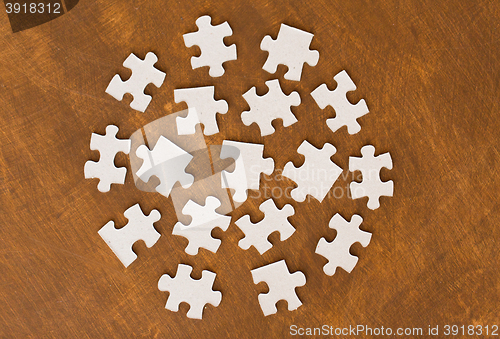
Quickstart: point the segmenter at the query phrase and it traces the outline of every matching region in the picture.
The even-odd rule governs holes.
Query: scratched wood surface
[[[253,338],[288,337],[291,324],[302,327],[363,325],[393,327],[456,324],[491,325],[500,323],[499,222],[499,109],[500,1],[336,1],[199,1],[195,2],[82,0],[70,12],[42,25],[13,34],[6,14],[0,14],[0,137],[0,337],[64,337]],[[245,252],[236,245],[243,234],[233,222],[248,212],[255,223],[263,216],[257,207],[273,187],[293,187],[293,183],[272,175],[260,178],[265,186],[232,214],[233,221],[227,232],[213,231],[223,242],[217,254],[202,250],[195,258],[183,252],[188,240],[170,234],[176,219],[171,201],[157,194],[138,191],[134,185],[126,155],[120,154],[115,163],[129,168],[125,185],[115,185],[108,194],[97,192],[97,180],[84,180],[84,163],[99,156],[88,148],[91,132],[103,134],[108,123],[120,126],[119,137],[125,138],[144,125],[163,116],[186,108],[185,103],[174,103],[173,89],[215,84],[217,97],[228,100],[229,113],[217,116],[221,133],[205,140],[214,146],[226,139],[265,143],[265,156],[274,158],[278,170],[291,160],[298,166],[304,159],[294,151],[305,138],[318,148],[330,141],[339,151],[331,158],[345,170],[325,201],[298,203],[284,197],[275,199],[279,207],[290,202],[297,213],[290,219],[297,232],[284,243],[273,233],[274,247],[262,256],[253,248]],[[178,262],[194,266],[193,278],[200,278],[203,268],[217,273],[214,288],[224,294],[220,307],[207,306],[202,321],[186,319],[187,304],[176,313],[164,309],[167,293],[158,291],[157,282],[161,274],[175,275]],[[315,33],[311,48],[321,52],[317,67],[305,66],[300,83],[283,80],[284,65],[273,75],[261,70],[268,54],[258,47],[265,34],[276,38],[281,22]],[[145,212],[158,208],[163,217],[155,226],[163,236],[150,250],[141,242],[133,246],[139,258],[126,270],[96,232],[110,219],[124,226],[123,212],[138,201]],[[286,129],[277,121],[275,134],[262,138],[256,126],[244,127],[238,115],[249,107],[241,95],[254,85],[262,96],[267,90],[263,82],[279,77],[285,92],[299,91],[303,103],[293,110],[299,122]],[[224,42],[237,44],[238,60],[225,64],[225,76],[211,79],[206,68],[191,70],[189,58],[200,50],[184,47],[182,34],[196,30],[195,18],[209,13],[215,25],[227,20],[235,33]],[[382,179],[395,181],[395,197],[381,199],[381,209],[367,210],[366,199],[350,200],[346,188],[353,177],[348,171],[348,155],[359,155],[361,146],[373,143],[378,153],[391,152],[395,169],[382,171]],[[168,73],[162,88],[147,87],[154,99],[144,115],[129,108],[130,97],[119,103],[103,91],[116,72],[126,79],[131,73],[120,65],[131,52],[143,58],[149,50],[159,55],[158,68]],[[374,234],[368,248],[356,243],[350,250],[361,259],[350,275],[341,269],[331,278],[321,272],[326,260],[314,253],[318,239],[324,236],[331,242],[336,233],[328,228],[328,220],[337,212],[348,218],[356,212],[364,218],[363,229]],[[334,89],[333,76],[345,68],[359,88],[347,96],[354,103],[364,97],[371,112],[360,120],[362,131],[351,137],[344,128],[332,134],[324,120],[334,116],[333,109],[319,110],[309,93],[322,82]],[[250,270],[284,258],[291,271],[303,271],[308,283],[296,291],[304,306],[290,313],[285,302],[278,302],[278,314],[264,318],[256,297],[267,289],[265,284],[254,285]]]

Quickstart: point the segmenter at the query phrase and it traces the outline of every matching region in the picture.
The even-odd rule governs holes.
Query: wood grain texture
[[[389,327],[458,324],[491,325],[500,323],[499,222],[499,156],[500,126],[499,111],[500,1],[314,1],[198,1],[194,2],[82,0],[70,12],[46,24],[13,34],[6,14],[0,14],[0,174],[0,337],[10,338],[108,338],[112,337],[199,338],[287,338],[292,323],[302,327],[363,325]],[[382,179],[395,182],[395,196],[381,199],[381,209],[370,211],[365,200],[330,197],[323,202],[297,203],[285,198],[275,199],[279,207],[291,202],[297,213],[290,219],[298,231],[284,243],[272,234],[273,248],[261,256],[253,249],[244,252],[236,244],[243,235],[233,222],[247,212],[255,223],[262,216],[257,207],[271,187],[293,187],[293,182],[262,177],[267,186],[231,214],[234,219],[227,232],[213,232],[223,240],[217,255],[203,250],[195,258],[182,252],[188,241],[170,234],[176,219],[171,200],[135,189],[130,171],[123,186],[115,186],[105,195],[96,190],[97,181],[83,179],[84,162],[99,156],[88,148],[91,132],[103,134],[108,123],[120,126],[119,137],[127,137],[142,126],[166,114],[186,108],[185,103],[174,104],[173,89],[215,84],[217,97],[228,100],[229,112],[218,117],[221,133],[206,139],[209,144],[220,144],[225,139],[265,143],[265,156],[274,158],[277,169],[292,161],[298,166],[304,160],[294,152],[304,138],[317,147],[329,141],[339,149],[332,159],[346,170],[349,155],[359,155],[361,146],[372,143],[380,154],[390,150],[395,169],[382,171]],[[202,321],[186,319],[187,304],[176,313],[163,309],[168,295],[158,290],[157,283],[161,274],[175,274],[178,263],[193,265],[196,279],[204,268],[218,273],[214,288],[224,294],[219,308],[206,307]],[[282,80],[287,67],[280,66],[274,76],[261,69],[268,54],[258,48],[264,35],[276,36],[281,22],[315,33],[311,48],[321,52],[317,67],[305,66],[301,83]],[[294,110],[299,122],[287,128],[275,122],[276,133],[262,139],[257,126],[244,127],[238,115],[249,107],[240,95],[255,85],[260,95],[266,92],[264,81],[279,77],[285,92],[299,91],[303,103]],[[124,225],[123,212],[138,201],[145,212],[158,209],[163,216],[156,229],[163,235],[151,250],[140,242],[133,247],[140,257],[126,270],[96,232],[109,220]],[[190,58],[198,48],[185,48],[181,34],[196,31],[195,18],[209,13],[215,25],[227,20],[235,33],[224,41],[237,44],[238,60],[225,64],[226,74],[218,79],[209,77],[207,68],[191,70]],[[346,217],[358,212],[365,219],[362,228],[373,233],[371,244],[365,248],[356,243],[350,251],[361,258],[351,275],[342,270],[330,278],[321,271],[327,260],[313,253],[318,239],[325,236],[330,242],[336,234],[328,229],[328,221],[337,211]],[[154,98],[145,114],[129,109],[130,96],[120,103],[103,91],[114,74],[130,75],[120,64],[132,52],[142,58],[151,50],[159,56],[157,67],[168,74],[162,88],[148,87]],[[364,97],[371,113],[360,119],[363,131],[350,137],[345,129],[332,133],[323,121],[335,115],[331,109],[319,110],[309,93],[322,82],[334,89],[333,76],[345,68],[359,88],[347,96],[353,103]],[[254,285],[249,270],[285,258],[291,271],[301,270],[307,277],[307,285],[296,290],[304,305],[294,312],[287,311],[285,301],[278,304],[278,314],[264,318],[256,296],[267,289],[264,284]],[[352,179],[347,169],[331,191],[340,193]],[[127,157],[119,154],[116,164],[128,166]]]

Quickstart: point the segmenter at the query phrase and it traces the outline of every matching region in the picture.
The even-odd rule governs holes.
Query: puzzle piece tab
[[[248,249],[253,246],[262,254],[272,248],[272,244],[267,240],[270,234],[277,231],[280,233],[280,240],[283,241],[287,239],[295,232],[295,228],[288,222],[288,217],[295,214],[293,206],[289,204],[285,205],[281,210],[277,208],[273,200],[272,199],[268,199],[261,204],[259,208],[265,215],[264,219],[254,225],[250,220],[249,215],[245,215],[234,223],[245,233],[245,237],[239,241],[238,245],[243,249]]]
[[[100,154],[100,158],[98,162],[90,161],[86,161],[84,168],[84,175],[86,179],[91,178],[99,178],[98,190],[101,192],[107,192],[110,190],[111,184],[124,184],[127,170],[125,167],[117,168],[114,164],[115,157],[118,152],[122,152],[128,154],[130,150],[131,140],[117,139],[116,136],[119,130],[117,126],[113,125],[108,125],[106,128],[106,133],[104,136],[92,133],[90,145],[90,150],[98,150]]]
[[[191,64],[193,69],[205,66],[210,66],[209,75],[212,77],[218,77],[223,75],[225,71],[222,64],[227,61],[236,60],[237,56],[236,45],[226,46],[223,41],[224,37],[231,36],[233,32],[230,26],[227,22],[216,26],[211,25],[211,17],[206,15],[201,17],[196,20],[196,24],[198,28],[197,32],[188,33],[183,35],[184,41],[187,48],[191,47],[195,45],[199,46],[201,53],[200,57],[191,57]]]
[[[299,186],[291,191],[291,195],[294,200],[298,202],[303,202],[308,194],[322,202],[325,197],[335,182],[342,172],[340,167],[330,160],[330,157],[336,153],[336,148],[329,143],[325,143],[322,149],[317,149],[305,140],[296,151],[305,156],[305,160],[302,166],[296,169],[292,162],[288,162],[285,166],[282,175],[293,180]]]
[[[132,74],[127,81],[123,81],[117,73],[112,79],[105,91],[119,101],[121,101],[125,93],[129,93],[133,96],[133,100],[130,104],[130,107],[139,111],[144,112],[152,99],[151,96],[144,94],[145,87],[152,82],[158,89],[163,84],[166,74],[155,68],[154,65],[158,60],[157,56],[153,53],[149,51],[143,61],[131,53],[128,58],[124,61],[123,66],[132,70]]]
[[[204,135],[211,135],[219,132],[216,117],[216,113],[225,114],[228,110],[228,103],[224,100],[214,100],[214,86],[205,86],[207,87],[202,87],[179,89],[174,90],[174,98],[176,103],[179,103],[183,101],[187,103],[189,110],[187,118],[177,117],[176,120],[179,135],[194,134],[195,132],[195,125],[201,122],[204,126]]]
[[[361,99],[358,103],[354,105],[349,102],[346,96],[347,92],[356,90],[356,86],[345,70],[335,75],[334,79],[337,83],[337,87],[334,91],[330,91],[327,86],[323,84],[316,88],[311,94],[311,95],[321,109],[325,109],[327,106],[331,106],[335,110],[336,118],[327,119],[326,122],[329,128],[334,132],[343,126],[347,126],[348,132],[350,135],[358,133],[362,128],[356,120],[370,112],[369,111],[364,99]]]
[[[258,299],[262,310],[265,316],[277,313],[276,303],[281,300],[286,300],[288,305],[288,310],[293,311],[302,305],[302,303],[296,294],[295,289],[297,287],[304,286],[306,282],[306,277],[302,272],[298,271],[292,274],[289,271],[285,261],[283,260],[255,269],[251,271],[254,283],[257,284],[264,281],[269,287],[269,292],[265,294],[259,294]]]
[[[255,144],[224,140],[221,150],[220,159],[231,158],[235,159],[235,168],[233,172],[221,171],[222,187],[234,189],[233,199],[237,202],[244,202],[247,198],[247,190],[252,189],[259,190],[260,178],[261,172],[270,175],[274,170],[274,160],[271,158],[263,158],[263,153],[264,145],[260,144]]]
[[[222,293],[218,291],[213,291],[212,287],[216,277],[216,274],[207,270],[202,270],[202,278],[198,280],[191,278],[192,267],[188,265],[180,264],[179,263],[175,279],[166,274],[159,279],[158,285],[159,291],[166,291],[170,292],[165,308],[174,312],[178,312],[180,302],[186,302],[191,306],[187,314],[187,318],[202,319],[203,311],[206,304],[210,304],[216,307],[220,304],[222,297]]]
[[[304,62],[314,67],[318,62],[319,58],[319,52],[315,50],[310,50],[309,47],[314,35],[296,28],[289,26],[282,23],[276,41],[269,36],[265,36],[262,41],[260,46],[262,51],[268,51],[269,55],[263,67],[263,69],[270,73],[276,73],[278,63],[288,66],[288,71],[283,77],[288,80],[300,81]]]
[[[195,181],[192,175],[185,172],[186,167],[194,157],[162,135],[158,140],[152,151],[144,145],[139,146],[136,151],[136,155],[143,160],[143,164],[136,173],[139,178],[145,182],[149,181],[151,176],[157,176],[161,183],[156,187],[156,191],[166,197],[170,195],[172,188],[176,182],[180,182],[183,187],[187,188]]]
[[[301,102],[300,96],[298,92],[292,92],[287,96],[282,92],[278,78],[264,82],[270,90],[264,95],[259,97],[256,93],[256,89],[254,86],[243,95],[250,107],[250,111],[245,111],[241,113],[242,122],[248,126],[255,122],[259,126],[262,136],[273,134],[275,130],[271,123],[275,119],[282,119],[284,127],[288,127],[298,121],[291,110],[291,106],[298,106]]]
[[[212,230],[217,227],[226,232],[231,220],[231,216],[224,216],[214,211],[222,204],[217,198],[210,196],[206,198],[205,206],[201,206],[190,200],[187,203],[182,210],[183,214],[191,215],[192,219],[190,225],[185,225],[179,222],[175,224],[172,234],[182,236],[188,239],[189,243],[185,250],[189,255],[196,255],[200,247],[216,253],[222,241],[211,236]]]
[[[113,221],[110,221],[99,230],[98,233],[124,265],[127,268],[138,256],[132,251],[132,245],[139,240],[143,240],[148,248],[152,247],[156,243],[160,237],[160,233],[156,231],[153,224],[160,220],[161,216],[160,212],[156,210],[152,210],[148,216],[144,215],[138,203],[124,211],[124,216],[128,219],[128,223],[120,229],[116,229]]]
[[[347,222],[341,215],[337,213],[330,219],[329,227],[336,230],[337,234],[335,238],[332,242],[327,242],[325,238],[321,238],[317,245],[315,253],[316,253],[328,259],[329,261],[323,268],[325,274],[331,276],[335,274],[337,267],[341,267],[349,273],[353,270],[358,261],[357,257],[350,254],[350,248],[354,243],[358,242],[364,247],[369,245],[371,238],[371,233],[360,230],[359,227],[363,220],[361,216],[357,215],[352,216],[351,221]]]
[[[368,197],[367,207],[373,210],[380,207],[379,198],[382,196],[393,196],[394,185],[392,180],[383,183],[380,178],[380,170],[384,167],[390,170],[393,166],[392,159],[389,153],[385,153],[375,157],[375,147],[371,145],[367,145],[361,148],[362,157],[349,157],[349,170],[353,172],[358,169],[362,174],[362,183],[352,182],[350,184],[350,188],[352,199],[356,199],[364,197]]]

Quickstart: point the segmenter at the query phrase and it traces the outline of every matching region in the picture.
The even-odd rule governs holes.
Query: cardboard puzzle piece
[[[332,242],[327,242],[325,238],[321,238],[317,245],[315,253],[316,253],[328,259],[329,261],[323,268],[325,274],[331,276],[335,274],[337,267],[340,267],[350,273],[358,262],[358,257],[354,256],[350,254],[350,248],[354,243],[358,242],[364,247],[368,246],[372,237],[371,233],[360,230],[359,227],[363,221],[362,217],[356,214],[352,216],[351,221],[346,221],[341,215],[337,213],[332,218],[329,223],[329,227],[336,230],[337,234],[335,238]]]
[[[276,41],[269,36],[265,36],[262,41],[260,46],[262,51],[268,51],[269,55],[263,67],[266,71],[273,74],[276,72],[278,64],[282,64],[288,67],[287,73],[283,77],[288,80],[300,81],[304,62],[314,67],[318,63],[319,57],[319,52],[315,50],[310,50],[309,47],[314,35],[308,32],[289,26],[282,23]]]
[[[280,234],[280,240],[283,241],[287,239],[295,232],[295,228],[288,222],[288,217],[292,216],[295,212],[293,206],[289,204],[285,205],[281,210],[277,208],[273,200],[272,199],[268,199],[261,204],[259,208],[265,215],[264,219],[255,224],[250,221],[250,215],[245,215],[235,222],[238,227],[242,230],[245,235],[245,237],[238,242],[239,247],[246,250],[253,246],[262,254],[272,248],[272,244],[269,242],[268,238],[271,233],[278,231]]]
[[[124,62],[123,66],[132,70],[132,74],[128,80],[123,81],[117,73],[112,79],[105,91],[119,101],[121,101],[125,93],[129,93],[133,96],[133,100],[130,104],[130,107],[144,113],[153,97],[150,96],[143,93],[148,84],[152,83],[159,88],[163,84],[166,74],[163,72],[155,68],[154,65],[158,60],[157,56],[153,52],[148,52],[144,60],[140,59],[132,53],[127,58]]]
[[[358,169],[362,174],[362,183],[352,182],[350,184],[350,188],[352,199],[356,199],[364,197],[368,197],[367,207],[373,210],[379,208],[380,204],[379,200],[381,196],[393,196],[394,186],[393,181],[382,182],[380,178],[380,170],[384,167],[390,170],[393,166],[392,159],[389,153],[385,153],[375,157],[375,147],[371,145],[367,145],[361,148],[362,157],[349,157],[349,170],[353,172]]]
[[[211,17],[206,15],[201,17],[196,20],[196,24],[198,28],[197,32],[188,33],[183,35],[184,41],[187,48],[191,47],[195,45],[199,46],[201,53],[200,57],[191,57],[191,64],[193,69],[205,66],[209,66],[209,75],[212,77],[218,77],[223,75],[225,71],[222,65],[225,62],[237,59],[236,45],[226,46],[223,41],[224,37],[231,36],[233,32],[228,22],[215,26],[211,25]]]
[[[160,212],[156,210],[152,210],[148,216],[144,215],[138,203],[124,211],[124,216],[128,219],[128,223],[120,229],[116,229],[113,221],[110,221],[99,230],[98,232],[101,237],[109,246],[126,268],[138,257],[132,250],[132,245],[139,240],[143,240],[148,248],[152,247],[160,238],[160,234],[155,229],[153,224],[160,220],[161,216]]]
[[[300,96],[298,92],[293,92],[288,95],[284,94],[280,86],[278,78],[264,82],[270,90],[264,95],[259,97],[256,93],[256,89],[254,86],[243,95],[250,107],[250,111],[245,111],[241,113],[242,122],[247,126],[255,123],[259,126],[262,136],[273,134],[275,130],[271,123],[274,119],[282,119],[284,128],[298,122],[291,110],[291,106],[298,106],[301,102]]]
[[[108,125],[106,128],[106,133],[104,136],[92,133],[90,145],[90,149],[99,151],[100,155],[99,162],[89,161],[86,162],[84,168],[84,175],[86,179],[93,178],[99,178],[98,190],[101,192],[107,192],[110,190],[111,184],[124,184],[127,171],[128,170],[124,167],[117,168],[114,163],[115,157],[118,152],[122,152],[128,154],[130,150],[131,142],[129,139],[117,139],[116,135],[120,129],[114,125]]]
[[[259,294],[258,299],[262,310],[265,316],[277,313],[276,303],[281,300],[286,300],[288,304],[288,310],[293,311],[302,305],[302,303],[296,294],[295,289],[297,287],[304,286],[306,282],[306,277],[302,272],[298,271],[291,274],[290,273],[286,264],[285,259],[256,269],[251,271],[254,283],[257,284],[264,281],[269,287],[269,292],[265,294]]]
[[[180,302],[186,302],[191,306],[187,314],[187,318],[202,319],[203,311],[206,304],[210,304],[216,307],[220,304],[222,297],[222,293],[218,291],[213,291],[212,287],[216,277],[216,274],[207,270],[202,270],[202,278],[198,280],[191,278],[192,267],[188,265],[180,264],[179,263],[175,279],[166,274],[159,279],[158,285],[159,291],[167,291],[171,294],[169,294],[165,308],[174,312],[178,312]]]
[[[347,126],[348,132],[350,135],[358,133],[362,128],[356,120],[370,112],[369,111],[364,99],[361,99],[358,103],[354,105],[350,103],[346,96],[347,92],[356,90],[356,86],[345,70],[337,74],[334,78],[337,83],[337,88],[331,92],[325,84],[322,84],[313,91],[311,95],[321,109],[325,109],[327,106],[331,106],[335,111],[336,117],[326,120],[328,127],[334,132],[343,126]]]

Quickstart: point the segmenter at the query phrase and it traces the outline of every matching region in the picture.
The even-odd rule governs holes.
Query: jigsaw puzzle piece
[[[126,268],[138,257],[132,250],[132,245],[139,240],[143,240],[148,248],[152,247],[160,238],[160,234],[155,229],[153,224],[160,220],[161,216],[160,212],[156,210],[152,210],[148,216],[144,215],[138,203],[124,211],[124,216],[128,219],[128,223],[120,229],[116,229],[113,221],[110,221],[99,230],[98,232],[101,237],[108,245]]]
[[[202,270],[202,278],[198,280],[191,278],[192,267],[188,265],[180,264],[179,263],[175,279],[166,274],[161,276],[158,283],[158,287],[160,291],[166,291],[170,292],[165,308],[174,312],[178,312],[180,302],[186,302],[191,306],[187,314],[187,318],[202,319],[203,311],[206,304],[210,304],[216,307],[220,304],[222,297],[222,293],[218,291],[213,291],[212,287],[216,277],[216,274],[207,270]]]
[[[328,259],[329,261],[323,268],[325,274],[331,276],[335,274],[337,267],[340,267],[349,273],[353,270],[358,261],[357,257],[350,254],[350,248],[354,243],[358,242],[364,247],[368,246],[372,237],[371,233],[360,230],[359,227],[363,220],[361,216],[354,214],[350,221],[345,220],[341,215],[337,213],[330,219],[329,227],[336,230],[337,234],[335,238],[332,242],[327,242],[325,238],[321,238],[317,245],[315,253],[316,253]]]
[[[224,100],[214,100],[214,86],[205,86],[207,87],[202,87],[179,89],[174,90],[174,99],[177,104],[183,101],[187,103],[189,110],[187,118],[177,117],[176,120],[179,135],[194,134],[195,132],[195,125],[201,122],[204,126],[204,135],[212,135],[218,133],[219,131],[216,118],[216,113],[225,114],[228,110],[228,103]]]
[[[287,65],[288,70],[283,77],[288,80],[300,81],[304,62],[314,67],[318,63],[319,57],[319,52],[315,50],[310,50],[309,47],[314,35],[296,28],[289,26],[285,24],[281,24],[277,39],[273,40],[270,36],[265,36],[260,44],[261,50],[269,52],[268,58],[262,68],[273,75],[276,72],[278,64]]]
[[[295,212],[293,206],[289,204],[285,205],[281,210],[277,208],[273,200],[269,199],[260,204],[259,208],[265,215],[264,219],[254,225],[250,220],[249,215],[245,215],[234,223],[237,225],[246,236],[238,242],[239,247],[246,250],[253,246],[255,247],[260,254],[262,254],[272,248],[272,244],[267,240],[270,234],[277,231],[280,233],[280,240],[284,241],[290,237],[295,232],[295,228],[288,222],[288,217],[292,216]]]
[[[204,248],[214,253],[216,253],[222,241],[211,236],[212,230],[218,227],[225,232],[229,226],[232,217],[221,215],[215,211],[221,204],[217,198],[210,196],[206,198],[205,206],[201,206],[190,200],[184,207],[182,213],[192,216],[192,220],[189,225],[185,225],[179,222],[175,224],[172,234],[182,236],[188,239],[189,243],[185,250],[189,255],[197,255],[199,248]]]
[[[362,128],[356,120],[370,112],[369,111],[364,99],[361,99],[358,103],[354,105],[349,102],[346,96],[347,92],[356,90],[356,86],[345,70],[335,75],[334,79],[337,83],[337,87],[334,91],[330,91],[327,86],[323,84],[316,88],[311,94],[311,95],[321,109],[325,109],[327,106],[331,106],[335,110],[336,118],[327,119],[326,123],[333,132],[346,125],[350,135],[358,133]]]
[[[114,125],[108,125],[106,128],[106,133],[104,136],[92,133],[90,145],[90,149],[99,151],[100,155],[99,162],[89,161],[86,162],[84,168],[84,175],[86,179],[93,178],[99,178],[98,190],[101,192],[107,192],[110,190],[111,184],[124,184],[127,170],[125,167],[121,167],[117,168],[114,163],[115,157],[118,152],[122,152],[128,154],[130,150],[131,141],[127,139],[117,139],[116,135],[120,129]]]
[[[254,283],[257,284],[264,281],[269,287],[269,292],[265,294],[259,294],[258,299],[262,310],[265,316],[277,313],[276,303],[280,300],[286,300],[288,305],[288,310],[293,311],[302,305],[302,303],[296,294],[295,289],[297,287],[304,286],[306,282],[306,277],[302,272],[298,271],[292,274],[291,275],[284,259],[277,262],[255,269],[251,271]]]
[[[202,54],[198,57],[192,57],[191,62],[192,68],[195,69],[200,67],[209,66],[209,75],[212,77],[218,77],[223,75],[225,71],[222,63],[237,59],[236,45],[226,46],[223,41],[224,37],[231,36],[233,32],[228,22],[214,26],[211,23],[211,17],[207,15],[201,17],[196,20],[196,24],[198,28],[197,32],[188,33],[183,35],[184,41],[187,48],[191,47],[195,45],[199,46]]]
[[[125,93],[129,93],[133,96],[133,100],[130,104],[130,107],[139,111],[144,112],[152,99],[152,97],[143,93],[148,84],[152,83],[159,88],[163,84],[166,74],[163,72],[155,68],[154,65],[158,60],[157,56],[154,53],[150,52],[146,54],[144,61],[140,59],[132,53],[127,58],[124,62],[123,66],[132,70],[132,76],[127,80],[123,82],[121,78],[117,73],[112,79],[105,91],[119,101],[121,101]]]
[[[301,102],[300,96],[298,92],[293,92],[288,95],[284,94],[280,86],[278,78],[264,82],[269,89],[268,93],[262,96],[256,95],[256,89],[254,86],[243,95],[250,107],[250,111],[245,111],[241,113],[242,122],[247,126],[255,122],[259,126],[262,136],[273,134],[275,130],[271,123],[274,119],[282,119],[284,127],[288,127],[298,121],[291,110],[291,106],[298,106]]]

